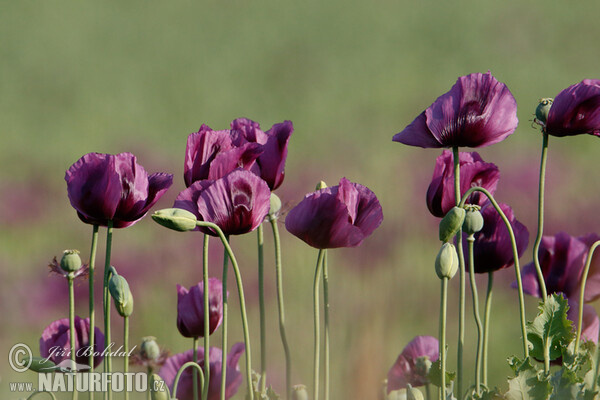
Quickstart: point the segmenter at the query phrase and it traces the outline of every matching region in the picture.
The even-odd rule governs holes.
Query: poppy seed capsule
[[[538,106],[536,107],[535,114],[536,119],[540,122],[544,124],[546,123],[549,112],[551,107],[553,103],[553,99],[551,98],[542,98],[539,102]]]
[[[462,225],[464,221],[466,213],[464,209],[459,207],[455,206],[444,216],[440,222],[439,227],[439,239],[443,242],[447,242],[458,232]]]
[[[155,360],[159,357],[161,352],[159,347],[156,341],[156,338],[152,336],[142,337],[141,350],[141,354],[144,359],[149,360]]]
[[[69,272],[74,272],[80,269],[82,265],[82,262],[78,250],[65,250],[61,259],[60,266],[64,271]]]
[[[112,297],[115,303],[115,306],[120,316],[124,317],[128,317],[132,314],[133,310],[133,297],[130,290],[129,286],[125,278],[117,274],[113,274],[109,282],[109,290]]]
[[[158,374],[154,373],[150,376],[149,388],[151,393],[151,400],[169,400],[170,394],[167,386],[161,377]]]
[[[307,400],[309,399],[308,394],[306,389],[306,385],[299,384],[292,387],[292,400]]]
[[[484,224],[484,220],[482,215],[480,211],[481,207],[474,205],[466,206],[466,213],[462,228],[467,235],[471,235],[478,232],[482,229]]]
[[[186,210],[178,208],[169,208],[156,211],[152,216],[152,219],[156,222],[170,229],[181,232],[194,230],[196,227],[197,218],[194,214]]]
[[[446,278],[451,279],[457,272],[459,263],[457,254],[456,249],[454,245],[446,242],[442,246],[436,258],[435,265],[436,273],[440,279]]]

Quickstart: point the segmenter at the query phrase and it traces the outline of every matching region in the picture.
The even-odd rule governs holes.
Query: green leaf
[[[583,392],[584,388],[582,382],[583,380],[576,375],[574,372],[564,367],[559,370],[550,378],[550,382],[553,388],[553,392],[550,398],[552,400],[583,400]]]
[[[484,388],[481,392],[480,396],[474,393],[471,397],[474,400],[504,400],[505,396],[501,394],[498,388],[490,389]]]
[[[505,396],[507,400],[546,400],[552,391],[552,387],[548,381],[542,378],[540,373],[531,363],[530,358],[511,366],[516,371],[517,375],[516,377],[509,379],[509,390]]]
[[[273,387],[268,387],[263,393],[259,388],[260,375],[254,371],[252,371],[252,386],[254,394],[254,400],[281,400],[280,396],[271,388]],[[249,393],[246,394],[246,399],[249,399]]]
[[[566,347],[573,337],[572,326],[572,322],[567,319],[567,312],[569,308],[567,301],[562,294],[554,294],[547,297],[545,301],[541,302],[539,308],[539,313],[533,322],[528,322],[527,327],[527,338],[531,345],[530,356],[543,361],[546,348],[548,352],[550,360],[554,360],[562,356],[562,347]]]
[[[575,354],[575,340],[572,340],[568,347],[562,349],[562,366],[576,373],[580,376],[585,375],[592,367],[592,359],[594,356],[596,349],[595,344],[591,341],[585,341],[580,344],[580,348],[577,354]]]
[[[441,365],[440,360],[436,360],[431,366],[428,376],[427,376],[431,384],[436,385],[434,386],[441,387]],[[446,386],[449,386],[456,376],[455,372],[450,372],[446,371]]]

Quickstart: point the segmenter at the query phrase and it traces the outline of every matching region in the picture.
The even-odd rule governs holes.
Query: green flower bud
[[[404,389],[400,389],[392,391],[388,394],[386,394],[384,398],[387,400],[407,400],[407,389],[402,388]]]
[[[109,282],[109,290],[112,297],[115,303],[115,306],[119,314],[123,317],[127,317],[131,315],[133,311],[133,297],[130,290],[129,286],[125,278],[117,274],[113,274]]]
[[[306,386],[301,384],[297,384],[299,385],[294,385],[292,388],[292,400],[307,400],[309,399],[307,389],[306,391]]]
[[[477,205],[465,205],[466,212],[465,219],[463,225],[463,230],[466,234],[471,235],[475,233],[480,231],[483,227],[484,223],[483,217],[480,211],[481,207]]]
[[[78,270],[82,267],[82,262],[78,250],[65,250],[61,259],[60,266],[64,271],[69,273],[74,272]]]
[[[322,189],[327,188],[327,184],[323,181],[320,181],[316,186],[315,190],[320,190]]]
[[[140,347],[142,357],[147,360],[156,360],[160,356],[161,352],[159,347],[156,341],[156,338],[152,336],[142,337],[141,349]]]
[[[535,112],[536,120],[540,122],[545,125],[549,111],[553,103],[553,99],[551,98],[541,98]]]
[[[466,211],[462,208],[455,206],[447,213],[441,221],[439,225],[439,239],[443,242],[448,242],[460,229],[463,223],[465,216]]]
[[[414,388],[409,384],[407,384],[407,400],[424,400],[424,397],[422,393],[418,389]]]
[[[149,389],[151,393],[151,400],[170,400],[170,393],[166,384],[158,374],[154,373],[150,376],[149,385]]]
[[[276,217],[281,209],[282,205],[280,198],[274,193],[271,193],[270,198],[270,206],[269,215],[273,217]]]
[[[46,358],[38,357],[32,357],[28,360],[22,360],[23,365],[29,364],[29,370],[40,373],[46,373],[53,372],[56,367],[55,363]]]
[[[437,275],[441,279],[446,278],[451,279],[457,272],[459,263],[457,254],[456,249],[454,245],[446,242],[442,246],[437,256],[435,263],[435,267]]]
[[[170,229],[181,232],[194,230],[196,227],[197,218],[194,214],[186,210],[178,208],[169,208],[156,211],[152,216],[152,219],[156,222]]]

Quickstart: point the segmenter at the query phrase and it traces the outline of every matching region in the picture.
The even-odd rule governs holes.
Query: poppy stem
[[[192,373],[193,381],[193,399],[196,400],[198,399],[198,376],[197,371],[193,371]],[[198,337],[196,336],[194,337],[193,338],[193,362],[196,363],[198,362]]]
[[[104,317],[105,339],[106,347],[111,345],[110,314],[111,297],[108,289],[111,272],[110,264],[112,245],[113,221],[109,220],[107,224],[106,253],[105,259],[104,276],[103,288],[104,290]],[[107,352],[104,358],[104,372],[109,373],[111,372],[111,359],[110,352]],[[110,382],[107,382],[107,390],[105,393],[105,399],[112,399],[112,391]],[[104,352],[104,349],[100,350]]]
[[[492,195],[485,189],[481,187],[472,187],[464,194],[459,205],[463,207],[467,199],[473,192],[477,191],[483,193],[489,200],[499,214],[508,230],[511,241],[514,261],[515,271],[517,281],[519,300],[520,312],[524,357],[525,358],[529,357],[529,351],[527,343],[526,321],[524,300],[523,287],[520,268],[518,251],[516,243],[515,235],[509,220],[507,218]]]
[[[222,355],[221,372],[220,399],[225,400],[226,390],[226,383],[227,365],[226,361],[227,357],[227,344],[228,310],[227,286],[228,274],[228,254],[226,249],[224,249],[223,261],[222,284],[223,309],[222,338]],[[225,237],[225,242],[228,242],[228,237]]]
[[[475,239],[473,234],[470,234],[467,238],[468,243],[469,261],[469,269],[471,290],[472,294],[473,312],[477,328],[478,335],[476,357],[475,373],[476,391],[477,395],[480,396],[481,376],[481,365],[482,347],[483,343],[482,339],[483,333],[483,325],[479,313],[479,302],[475,277],[474,260],[474,251],[473,251]]]
[[[324,347],[325,358],[324,363],[325,382],[324,386],[325,390],[325,400],[329,400],[329,386],[330,364],[329,360],[330,346],[329,315],[329,307],[330,309],[328,290],[328,277],[327,254],[327,250],[324,250],[323,263],[323,287],[324,309],[325,338]]]
[[[448,277],[443,277],[441,283],[441,293],[440,316],[440,333],[439,348],[441,371],[441,385],[439,389],[439,400],[446,400],[446,329],[447,307],[447,299]]]
[[[540,288],[543,300],[547,298],[547,291],[539,259],[539,250],[543,234],[544,218],[544,199],[545,179],[548,144],[548,134],[544,128],[542,128],[543,139],[541,156],[540,167],[539,189],[538,202],[538,220],[537,233],[533,248],[533,259],[536,270]]]
[[[483,385],[487,387],[487,373],[488,351],[489,329],[489,323],[491,315],[491,311],[492,295],[493,285],[494,271],[488,271],[488,282],[485,305],[484,324],[483,348],[482,359],[482,365]]]
[[[575,346],[575,355],[577,355],[579,350],[582,330],[583,318],[584,295],[585,287],[592,259],[595,250],[600,244],[600,239],[592,244],[588,252],[585,266],[581,282],[579,302],[578,309],[578,319],[577,332]]]
[[[74,279],[72,271],[67,276],[68,287],[69,293],[69,321],[70,353],[70,358],[72,362],[72,368],[77,369],[77,365],[75,361],[76,350],[75,345],[76,334],[74,318],[75,303],[74,302],[74,287],[73,283]],[[76,385],[74,385],[72,395],[72,399],[76,400],[78,396]],[[75,382],[75,375],[73,379]]]
[[[203,372],[200,366],[196,362],[190,361],[182,365],[177,372],[174,381],[172,395],[174,400],[177,393],[178,386],[179,384],[180,378],[185,369],[191,367],[196,369],[198,373],[193,373],[200,376],[200,385],[204,388],[204,384],[202,372]]]
[[[202,388],[202,400],[206,400],[208,397],[208,390],[210,379],[210,368],[205,367],[210,365],[209,356],[209,338],[210,334],[209,305],[209,292],[210,294],[209,285],[208,262],[209,239],[210,235],[204,234],[203,249],[203,274],[204,296],[203,300],[204,316],[204,384]],[[193,348],[197,348],[196,344]]]
[[[320,326],[319,303],[319,281],[322,273],[323,261],[325,250],[320,249],[318,255],[315,271],[313,290],[314,314],[314,345],[313,368],[313,400],[318,400],[319,390],[319,378],[320,344]]]
[[[282,277],[282,262],[280,237],[277,222],[277,217],[269,214],[269,221],[272,227],[274,243],[275,253],[276,281],[277,291],[277,297],[279,316],[279,328],[281,339],[284,349],[286,369],[286,398],[290,398],[291,394],[291,357],[285,327],[285,316],[284,301]]]
[[[463,393],[463,358],[465,334],[465,293],[466,289],[465,276],[465,263],[462,242],[462,227],[456,234],[457,249],[459,261],[459,323],[458,332],[457,355],[457,391],[459,399]],[[454,145],[453,150],[455,196],[455,200],[457,207],[461,201],[460,183],[460,165],[459,148]]]
[[[264,289],[264,237],[263,228],[262,224],[257,227],[257,239],[258,261],[258,274],[259,296],[260,322],[260,339],[261,349],[260,353],[261,363],[260,388],[261,393],[266,392],[266,323]]]
[[[94,356],[95,334],[95,307],[94,284],[95,262],[97,248],[99,225],[93,225],[93,230],[88,271],[89,271],[88,279],[89,283],[89,309],[90,331],[90,349],[91,349],[89,362],[90,372],[94,372]],[[90,390],[90,400],[94,400],[94,392]]]
[[[124,359],[124,370],[125,376],[127,376],[129,367],[129,354],[128,356],[129,350],[129,317],[125,315],[124,320],[124,354],[125,352]],[[129,391],[125,389],[125,400],[129,400]]]

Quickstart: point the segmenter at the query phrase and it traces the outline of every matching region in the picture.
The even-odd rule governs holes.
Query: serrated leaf
[[[531,363],[529,358],[512,367],[517,372],[517,376],[508,380],[509,386],[509,390],[504,397],[508,400],[547,400],[552,390],[552,386],[548,381],[540,377],[540,373]]]
[[[481,394],[480,395],[474,394],[470,397],[474,400],[504,400],[505,396],[501,394],[499,390],[497,388],[491,389],[484,388],[481,392]]]
[[[254,397],[255,400],[281,400],[280,396],[271,388],[273,387],[268,387],[263,393],[259,388],[260,375],[254,371],[252,371],[252,385]],[[249,399],[249,393],[246,394],[246,399]]]
[[[550,360],[554,360],[562,356],[562,347],[566,347],[573,337],[572,327],[572,323],[567,317],[567,312],[569,308],[567,300],[560,294],[555,293],[545,299],[539,306],[539,313],[536,317],[533,322],[528,322],[527,327],[527,338],[531,345],[530,355],[537,359],[543,360],[546,347],[548,350]]]
[[[550,382],[553,388],[553,392],[550,398],[552,400],[579,400],[583,399],[584,388],[582,383],[582,379],[575,374],[576,373],[564,367],[559,370],[550,378]]]
[[[441,365],[440,360],[436,360],[431,366],[428,376],[430,383],[438,387],[441,387]],[[456,376],[455,372],[450,372],[446,371],[446,386],[449,386]]]
[[[578,353],[575,355],[575,340],[572,340],[568,347],[562,349],[562,362],[563,366],[581,376],[585,375],[592,367],[592,362],[596,349],[595,344],[591,341],[586,341],[581,343]]]

